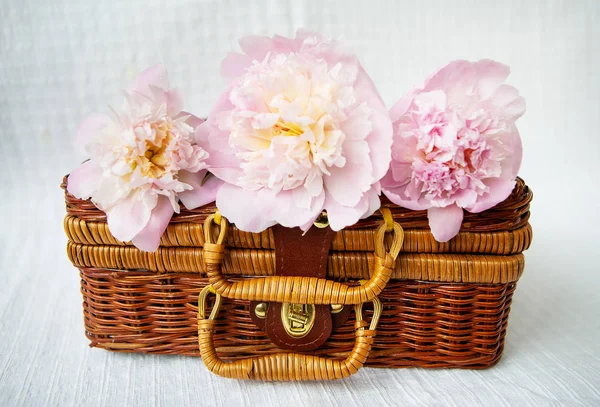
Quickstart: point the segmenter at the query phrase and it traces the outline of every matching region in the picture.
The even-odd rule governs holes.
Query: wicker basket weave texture
[[[366,366],[403,367],[407,366],[483,368],[495,364],[501,356],[512,295],[524,267],[524,258],[521,252],[529,247],[532,237],[531,228],[528,223],[531,192],[520,179],[511,197],[493,209],[477,215],[467,214],[460,234],[449,243],[437,243],[426,229],[426,214],[390,206],[395,220],[404,225],[406,240],[390,281],[380,296],[384,310]],[[86,333],[91,345],[116,351],[198,355],[197,307],[198,293],[207,283],[202,258],[203,234],[202,223],[215,209],[210,206],[191,211],[184,210],[174,218],[155,253],[145,253],[128,244],[116,241],[107,230],[105,215],[88,201],[83,201],[66,194],[67,210],[65,230],[69,239],[67,250],[70,260],[80,269]],[[248,301],[225,300],[216,326],[215,345],[219,357],[232,360],[281,352],[250,319]],[[368,277],[373,263],[373,231],[382,218],[373,217],[337,234],[333,242],[328,265],[328,277],[340,281],[352,281]],[[234,279],[273,275],[275,267],[273,236],[269,230],[259,234],[246,233],[232,228],[225,241],[228,247],[222,271]],[[325,345],[310,354],[341,359],[346,357],[355,343],[352,317],[347,323],[335,331]]]
[[[451,284],[395,280],[390,282],[380,297],[385,308],[378,327],[378,333],[366,366],[391,367],[455,367],[484,368],[497,363],[502,351],[512,296],[516,283],[486,285],[476,284]],[[123,272],[89,268],[82,268],[81,274],[86,335],[93,346],[117,351],[171,354],[199,355],[196,321],[198,292],[208,283],[207,279],[188,274],[158,274],[143,272]],[[224,359],[233,360],[281,352],[250,319],[248,302],[233,300],[224,302],[217,325],[215,344],[219,355]],[[352,316],[347,323],[335,331],[325,345],[311,354],[336,358],[345,357],[354,344]]]

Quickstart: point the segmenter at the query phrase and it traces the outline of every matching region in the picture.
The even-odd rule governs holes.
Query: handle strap
[[[228,362],[221,360],[218,355],[214,345],[214,337],[216,325],[215,319],[218,314],[221,302],[221,295],[216,293],[216,301],[209,317],[205,319],[206,298],[209,292],[216,292],[213,286],[206,286],[199,295],[198,304],[198,336],[200,353],[205,364],[212,373],[228,378],[241,379],[251,379],[271,381],[314,380],[329,380],[345,378],[357,372],[365,363],[371,350],[376,333],[376,329],[382,310],[382,305],[378,298],[373,298],[374,312],[370,325],[362,319],[362,304],[355,305],[356,322],[355,327],[355,344],[353,349],[346,359],[340,360],[294,353],[281,353]]]
[[[205,221],[204,227],[205,239],[203,254],[207,275],[211,285],[217,293],[227,298],[240,300],[291,303],[310,304],[330,304],[353,305],[374,300],[383,290],[390,278],[395,265],[395,261],[403,244],[404,232],[401,226],[397,223],[387,219],[378,228],[375,234],[375,258],[374,271],[369,279],[361,282],[361,286],[353,286],[321,278],[313,277],[274,276],[270,277],[247,279],[243,281],[233,282],[226,279],[222,272],[222,264],[224,256],[225,246],[223,242],[226,235],[228,224],[227,220],[218,214],[220,226],[217,242],[213,243],[213,235],[212,228],[215,221],[215,215],[211,215]],[[393,238],[389,251],[386,251],[384,241],[386,233],[393,233]]]

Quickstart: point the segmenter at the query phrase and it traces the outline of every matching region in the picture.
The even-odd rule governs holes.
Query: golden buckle
[[[298,304],[282,303],[281,318],[285,331],[290,337],[301,338],[307,335],[314,325],[316,316],[314,304]]]

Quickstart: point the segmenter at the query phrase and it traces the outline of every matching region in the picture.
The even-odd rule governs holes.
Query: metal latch
[[[281,311],[281,318],[285,331],[290,337],[301,338],[307,335],[311,330],[315,322],[315,306],[312,304],[297,304],[283,303]]]

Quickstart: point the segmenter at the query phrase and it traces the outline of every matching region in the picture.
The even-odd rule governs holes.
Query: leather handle
[[[227,362],[219,358],[214,343],[214,336],[216,328],[216,318],[220,302],[220,297],[217,293],[217,301],[209,318],[205,320],[204,311],[204,301],[207,293],[204,289],[199,298],[198,327],[198,337],[200,354],[207,368],[213,373],[224,377],[236,379],[252,379],[270,381],[331,380],[345,378],[357,372],[365,363],[370,353],[376,332],[376,328],[382,307],[378,298],[374,302],[375,310],[373,318],[369,328],[365,329],[369,324],[362,320],[362,305],[356,305],[355,342],[353,349],[345,360],[336,360],[317,356],[292,353],[281,353]],[[207,286],[208,291],[213,287]]]
[[[317,277],[302,277],[276,276],[248,279],[243,281],[233,282],[226,279],[222,272],[222,265],[225,247],[223,243],[228,221],[221,217],[219,237],[216,243],[212,243],[212,236],[211,229],[214,218],[212,214],[206,219],[204,227],[205,235],[205,243],[203,249],[203,257],[208,278],[215,291],[226,298],[241,300],[256,301],[309,304],[330,304],[351,305],[371,301],[378,296],[385,287],[390,278],[395,265],[395,261],[402,246],[404,238],[403,228],[395,221],[391,226],[384,223],[378,228],[375,234],[375,267],[370,279],[363,281],[360,286],[353,286]],[[393,240],[388,253],[385,249],[384,242],[385,232],[390,229],[394,232]]]

